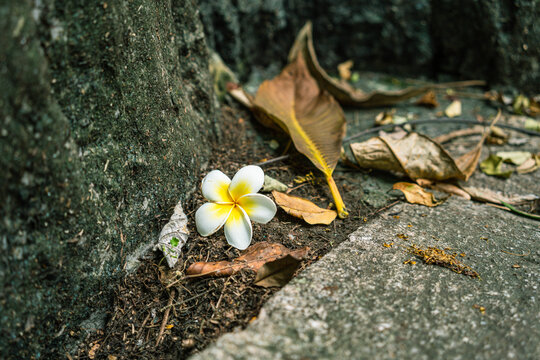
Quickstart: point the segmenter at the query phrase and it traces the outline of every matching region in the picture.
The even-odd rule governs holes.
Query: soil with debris
[[[78,359],[183,359],[205,347],[221,335],[236,328],[243,328],[257,316],[262,304],[280,288],[263,288],[252,285],[255,274],[246,270],[230,277],[182,279],[186,268],[193,262],[231,260],[239,256],[241,252],[227,244],[222,230],[210,237],[200,237],[195,229],[194,212],[206,201],[198,190],[190,203],[185,204],[184,208],[189,220],[190,238],[176,267],[170,271],[161,254],[156,252],[151,259],[146,260],[134,275],[127,277],[116,289],[115,304],[104,329],[88,338],[80,348]],[[291,194],[309,199],[321,207],[332,205],[332,198],[324,178],[304,157],[296,152],[286,135],[261,127],[247,111],[224,106],[222,110],[223,131],[220,141],[213,150],[214,157],[201,177],[212,169],[220,169],[231,177],[243,166],[267,160],[282,155],[285,151],[292,155],[289,159],[263,166],[265,173],[290,186]],[[357,196],[362,193],[359,177],[362,172],[337,167],[334,176],[350,215],[346,220],[337,219],[330,225],[310,225],[301,220],[287,214],[279,208],[276,217],[266,225],[253,223],[253,243],[264,241],[280,243],[292,250],[307,246],[311,249],[297,272],[318,259],[342,241],[357,228],[359,221],[369,221],[378,211]]]

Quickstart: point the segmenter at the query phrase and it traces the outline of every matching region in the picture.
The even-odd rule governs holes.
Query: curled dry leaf
[[[186,274],[193,277],[197,276],[228,276],[236,273],[242,270],[246,269],[258,272],[261,267],[267,263],[283,258],[288,255],[298,260],[303,259],[307,254],[310,248],[306,247],[295,250],[291,250],[280,244],[265,242],[261,242],[250,246],[246,249],[242,255],[232,261],[204,262],[198,262],[194,263],[187,268]]]
[[[271,192],[275,190],[278,191],[283,192],[287,191],[289,187],[281,182],[265,174],[264,179],[264,184],[262,190],[261,188],[261,192]]]
[[[297,150],[306,156],[317,168],[323,172],[330,187],[339,216],[346,218],[347,214],[342,198],[332,177],[332,173],[339,159],[342,141],[346,130],[345,116],[341,108],[331,95],[319,88],[316,82],[307,70],[303,56],[299,56],[283,70],[281,74],[273,79],[262,83],[257,92],[252,109],[255,115],[264,122],[269,120],[276,124],[289,134]]]
[[[188,220],[182,208],[181,202],[178,202],[174,209],[173,215],[171,216],[170,220],[163,228],[159,236],[158,243],[155,248],[159,248],[163,252],[169,267],[173,268],[177,262],[181,253],[181,249],[188,239],[189,233],[187,226]]]
[[[432,193],[426,191],[421,187],[419,185],[405,182],[400,182],[393,185],[393,189],[402,191],[406,198],[409,203],[416,204],[424,205],[430,207],[434,207],[441,204],[443,201],[437,201]]]
[[[362,167],[404,173],[413,180],[424,179],[441,181],[451,179],[467,180],[475,171],[481,152],[483,144],[489,131],[484,131],[482,138],[472,150],[455,160],[439,143],[426,136],[416,133],[411,133],[400,139],[393,139],[387,136],[375,137],[361,143],[354,143],[350,145],[351,150],[357,161],[358,165]],[[501,116],[500,111],[490,125],[490,130]]]
[[[502,151],[496,153],[497,156],[502,158],[504,162],[508,162],[518,166],[523,164],[526,161],[532,157],[532,153],[525,151],[512,151],[508,152]]]
[[[435,108],[439,106],[439,104],[437,100],[435,92],[432,90],[428,90],[422,97],[416,101],[416,105],[422,106],[430,108]]]
[[[286,255],[286,256],[264,264],[257,272],[256,277],[254,281],[254,285],[265,287],[280,287],[286,285],[293,276],[300,264],[300,260],[290,255]]]
[[[465,180],[469,178],[475,170],[481,150],[481,143],[471,151],[456,160],[439,144],[426,136],[416,133],[411,133],[401,139],[395,140],[387,136],[375,137],[361,143],[354,143],[349,146],[357,161],[358,165],[362,167],[404,173],[414,180],[421,178],[440,181],[450,179],[460,179]]]
[[[505,195],[501,193],[485,188],[480,188],[469,186],[461,185],[461,188],[469,194],[474,200],[498,204],[502,204],[502,202],[508,203],[512,205],[518,205],[523,204],[540,199],[540,196],[532,194],[522,195]]]
[[[483,172],[488,175],[501,177],[504,178],[509,178],[514,170],[503,170],[503,165],[504,159],[498,156],[491,154],[489,157],[480,163],[480,167]]]
[[[540,168],[540,156],[536,154],[533,154],[532,157],[527,160],[518,167],[517,166],[516,171],[520,174],[524,174],[533,172]]]
[[[445,110],[445,114],[446,116],[451,118],[459,116],[462,114],[462,106],[461,101],[457,100],[454,100]]]
[[[316,224],[322,224],[329,225],[335,219],[337,215],[336,211],[321,208],[310,201],[299,197],[289,195],[275,191],[273,191],[272,194],[277,204],[290,215],[300,218],[313,225]]]
[[[367,93],[353,87],[345,81],[338,81],[329,76],[326,72],[320,65],[316,56],[312,38],[312,26],[310,21],[299,32],[289,54],[289,62],[293,63],[301,54],[305,59],[307,67],[312,76],[316,79],[320,86],[334,96],[341,104],[346,105],[362,107],[372,107],[392,105],[417,96],[422,94],[431,89],[438,88],[466,86],[485,85],[485,81],[473,81],[442,84],[432,84],[416,87],[411,87],[396,91],[375,91]]]

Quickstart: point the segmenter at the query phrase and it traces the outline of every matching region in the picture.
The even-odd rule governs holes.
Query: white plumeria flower
[[[197,231],[203,236],[210,236],[224,226],[225,236],[229,244],[241,250],[246,249],[252,241],[252,228],[250,220],[264,224],[270,221],[276,214],[276,206],[270,198],[256,193],[262,188],[264,181],[264,172],[259,166],[250,165],[244,167],[237,172],[231,181],[224,173],[218,170],[214,170],[207,174],[202,181],[202,192],[204,197],[211,202],[203,204],[198,210],[195,215]]]

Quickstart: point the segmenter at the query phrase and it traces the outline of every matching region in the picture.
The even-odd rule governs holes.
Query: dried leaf
[[[433,90],[429,90],[431,91],[426,92],[420,99],[416,101],[416,105],[422,106],[430,108],[435,108],[439,106],[439,104],[437,100],[435,92]]]
[[[462,114],[462,108],[461,101],[457,100],[454,100],[445,110],[445,114],[446,116],[451,118],[459,116]]]
[[[189,276],[228,276],[245,269],[251,270],[257,272],[265,264],[287,256],[300,260],[306,256],[309,248],[307,247],[295,250],[291,250],[280,244],[265,242],[260,242],[247,248],[241,256],[231,261],[207,262],[197,262],[189,266],[185,273]]]
[[[461,197],[467,200],[471,200],[471,197],[468,193],[457,186],[452,184],[444,183],[440,183],[436,182],[438,183],[433,183],[428,186],[431,189],[443,192]]]
[[[258,271],[253,285],[264,287],[281,287],[288,283],[298,268],[301,261],[289,255],[284,257],[264,264]]]
[[[405,182],[400,182],[393,185],[393,190],[399,190],[403,192],[408,202],[413,204],[417,204],[424,205],[430,207],[434,207],[441,204],[441,201],[437,201],[432,193],[426,191],[421,187],[419,185]]]
[[[501,204],[501,201],[514,205],[518,205],[533,201],[540,199],[538,195],[531,194],[523,195],[505,195],[501,193],[485,188],[481,188],[466,186],[461,186],[461,188],[469,194],[474,200],[493,203],[496,204]]]
[[[408,175],[411,179],[415,180],[420,178],[439,181],[451,179],[458,179],[467,180],[475,170],[481,150],[485,135],[476,147],[468,153],[455,160],[441,145],[426,136],[416,133],[411,133],[401,139],[395,140],[387,136],[381,137],[375,137],[361,143],[354,143],[350,146],[359,166],[366,168],[372,168],[382,170],[399,172]]]
[[[285,68],[280,75],[273,79],[262,83],[257,92],[254,102],[254,114],[261,119],[269,119],[277,124],[290,135],[293,142],[298,151],[308,157],[313,164],[324,173],[331,190],[340,217],[347,217],[347,213],[342,198],[332,177],[333,171],[339,159],[342,141],[345,134],[346,127],[344,114],[338,103],[326,92],[321,90],[307,69],[303,56],[298,56],[296,60]]]
[[[524,124],[525,129],[535,131],[540,132],[540,121],[538,121],[533,119],[527,118],[525,121],[525,126]]]
[[[327,90],[331,94],[343,105],[347,105],[363,107],[372,107],[393,105],[397,103],[420,95],[433,88],[466,86],[485,85],[485,81],[473,81],[457,83],[439,84],[432,84],[416,87],[410,87],[402,90],[394,91],[375,91],[367,93],[353,87],[345,81],[338,81],[330,77],[322,67],[320,66],[315,53],[312,37],[312,27],[311,22],[307,22],[305,26],[299,32],[289,54],[289,62],[292,63],[301,55],[305,58],[306,64],[309,71],[323,89]]]
[[[527,160],[517,168],[516,167],[516,171],[520,174],[524,174],[528,173],[533,172],[540,168],[540,156],[533,153],[532,157]]]
[[[322,224],[329,225],[335,219],[337,215],[336,211],[321,208],[310,201],[302,198],[274,191],[272,193],[277,204],[290,215],[300,218],[311,224]]]
[[[496,176],[505,178],[509,178],[513,171],[511,170],[502,171],[503,160],[504,159],[500,157],[492,154],[489,157],[480,163],[480,167],[483,172],[488,175]]]
[[[380,112],[376,117],[375,120],[375,125],[377,126],[381,126],[394,123],[394,122],[393,118],[395,113],[395,109],[391,109],[393,110]]]
[[[171,216],[170,220],[163,228],[159,236],[158,244],[155,246],[164,253],[168,265],[171,269],[176,264],[181,253],[181,249],[188,239],[189,233],[187,226],[188,220],[182,208],[181,202],[178,202],[174,209],[173,215]]]
[[[512,151],[508,152],[500,151],[502,152],[497,152],[496,155],[497,156],[502,158],[504,162],[508,162],[518,166],[523,164],[526,161],[531,158],[532,158],[532,153],[524,151]]]
[[[350,80],[352,74],[351,73],[351,69],[353,65],[354,64],[352,60],[348,60],[338,65],[338,71],[339,75],[342,80],[346,81]]]
[[[263,187],[261,191],[264,192],[271,192],[275,190],[280,192],[284,192],[288,190],[289,187],[281,182],[265,174],[264,179],[264,183]]]

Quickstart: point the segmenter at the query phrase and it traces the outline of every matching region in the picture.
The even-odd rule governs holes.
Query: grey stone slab
[[[362,226],[343,243],[301,274],[266,303],[257,319],[244,330],[225,335],[203,352],[195,355],[192,359],[372,359],[540,359],[540,308],[538,302],[540,224],[533,220],[517,216],[502,210],[468,201],[451,198],[440,207],[430,208],[402,203],[390,209],[377,220]],[[481,279],[474,279],[435,265],[426,265],[420,260],[414,266],[403,263],[412,257],[404,250],[411,242],[423,247],[436,246],[443,249],[448,247],[465,254],[462,261],[480,273]],[[409,240],[399,239],[396,234],[408,234]],[[389,249],[382,244],[394,242]]]

